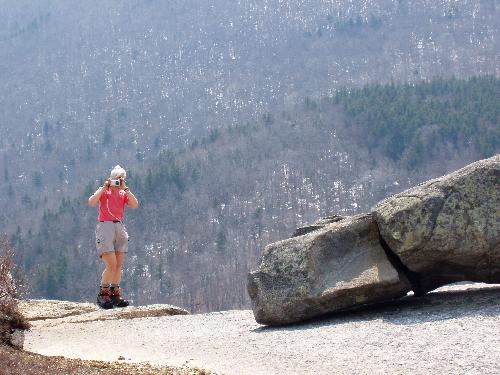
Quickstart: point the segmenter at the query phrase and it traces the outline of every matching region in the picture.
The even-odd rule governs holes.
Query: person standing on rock
[[[125,205],[131,208],[138,208],[139,204],[138,200],[126,185],[126,171],[118,165],[112,169],[109,177],[99,189],[89,198],[88,202],[91,207],[95,207],[99,203],[98,216],[98,221],[95,233],[97,251],[105,266],[102,276],[99,293],[97,297],[97,302],[99,306],[105,309],[109,309],[115,307],[125,307],[129,305],[128,301],[122,298],[119,284],[121,280],[122,266],[124,262],[128,246],[128,234],[122,221],[124,216]]]

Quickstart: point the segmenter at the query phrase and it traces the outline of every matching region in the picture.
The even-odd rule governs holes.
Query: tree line
[[[495,76],[480,76],[465,80],[453,79],[437,79],[416,84],[404,84],[370,85],[357,89],[343,88],[333,97],[333,101],[341,106],[350,124],[359,135],[363,145],[371,149],[381,150],[390,159],[403,163],[409,169],[421,166],[435,155],[435,146],[450,142],[455,148],[463,148],[472,145],[482,157],[490,156],[499,148],[500,140],[499,118],[500,114],[500,82]]]
[[[209,311],[250,306],[246,291],[246,273],[256,266],[260,253],[266,244],[290,236],[296,227],[333,213],[348,215],[368,210],[377,201],[414,184],[448,171],[447,159],[440,160],[438,169],[426,169],[436,151],[450,144],[459,151],[472,146],[476,151],[474,157],[488,156],[498,151],[498,105],[499,81],[492,77],[478,77],[467,80],[438,80],[412,85],[373,85],[357,89],[342,89],[336,95],[318,100],[307,98],[291,110],[278,113],[267,113],[256,120],[215,130],[178,151],[161,151],[145,170],[129,170],[128,184],[142,203],[139,210],[127,212],[126,224],[131,236],[130,252],[125,267],[123,286],[135,303],[173,303],[195,311]],[[19,228],[11,237],[11,242],[18,251],[18,260],[29,277],[32,296],[76,300],[93,300],[102,267],[95,254],[94,231],[97,211],[87,206],[86,200],[102,182],[92,181],[75,197],[63,197],[55,208],[45,210],[33,230],[23,231]],[[470,160],[460,159],[453,162],[465,164]]]

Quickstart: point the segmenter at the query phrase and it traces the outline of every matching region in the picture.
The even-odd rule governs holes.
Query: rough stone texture
[[[379,233],[375,222],[370,214],[365,214],[347,218],[327,224],[323,227],[306,234],[268,245],[262,254],[262,262],[258,271],[249,274],[248,291],[251,298],[256,321],[265,324],[285,324],[315,317],[326,313],[393,298],[398,298],[406,294],[410,289],[409,281],[392,266],[379,242]]]
[[[18,306],[24,317],[29,321],[52,319],[61,318],[69,316],[79,315],[100,310],[100,308],[94,303],[83,303],[55,300],[43,300],[29,299],[27,300],[18,300]]]
[[[380,202],[372,213],[348,217],[332,216],[298,229],[292,238],[269,245],[263,252],[260,268],[248,276],[248,290],[257,322],[267,324],[283,324],[307,319],[327,313],[402,296],[411,288],[418,296],[443,285],[461,281],[500,283],[500,154],[491,158],[479,161],[450,174],[427,182]]]
[[[417,283],[412,286],[419,294],[449,283],[466,280],[490,283],[500,283],[500,154],[491,158],[474,163],[448,175],[427,182],[380,202],[374,209],[374,215],[384,240],[405,266],[416,275]]]
[[[14,347],[19,349],[23,349],[25,338],[25,334],[24,330],[19,329],[15,329],[12,334],[10,340],[10,344]]]
[[[295,237],[303,235],[325,227],[326,225],[340,221],[346,218],[345,216],[333,215],[328,217],[319,219],[313,223],[299,228],[293,233],[292,237]]]
[[[320,319],[290,326],[267,327],[256,323],[251,310],[237,310],[198,314],[127,320],[92,321],[81,323],[67,323],[66,318],[58,320],[60,324],[48,327],[39,320],[33,322],[33,328],[26,332],[25,350],[52,356],[110,361],[123,356],[126,363],[146,363],[188,368],[198,367],[226,375],[321,375],[344,374],[367,375],[449,375],[491,375],[499,373],[500,341],[500,285],[462,284],[443,287],[420,298],[403,298],[399,301],[386,303],[349,313],[339,313]],[[71,372],[44,372],[48,374],[87,374],[82,370]],[[178,374],[177,371],[150,371],[146,374]],[[131,372],[117,369],[115,374],[136,374]],[[105,351],[101,332],[113,332],[105,337]]]
[[[40,324],[50,325],[59,324],[62,319],[66,322],[79,323],[91,321],[99,321],[128,319],[180,315],[189,315],[188,311],[176,306],[164,304],[156,304],[145,306],[130,306],[123,308],[115,308],[107,310],[100,309],[96,304],[53,300],[21,300],[18,304],[21,312],[28,321],[44,321]]]

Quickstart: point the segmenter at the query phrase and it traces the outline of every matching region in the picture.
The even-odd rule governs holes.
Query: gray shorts
[[[98,222],[95,233],[96,239],[96,246],[99,256],[102,256],[103,253],[109,252],[113,252],[117,251],[126,253],[128,248],[128,241],[129,237],[125,227],[123,223],[119,222],[106,221],[104,222]]]

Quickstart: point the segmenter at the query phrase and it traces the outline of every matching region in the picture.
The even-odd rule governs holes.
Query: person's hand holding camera
[[[127,185],[126,187],[125,179],[122,177],[119,178],[120,182],[120,189],[123,190],[128,190]]]

